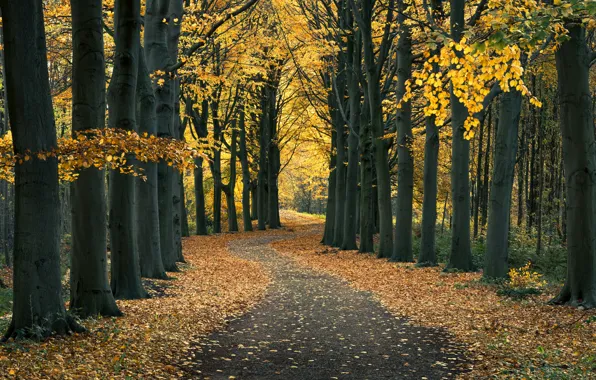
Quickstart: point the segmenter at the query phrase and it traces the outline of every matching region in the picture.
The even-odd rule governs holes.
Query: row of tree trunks
[[[370,110],[372,136],[374,148],[374,158],[377,184],[376,188],[378,200],[379,230],[379,239],[378,258],[388,258],[392,255],[393,247],[392,233],[393,228],[391,200],[391,193],[390,170],[388,156],[388,143],[384,138],[385,130],[382,109],[381,74],[389,47],[388,30],[393,18],[394,1],[390,0],[388,8],[387,23],[382,43],[378,54],[373,41],[372,27],[373,9],[373,3],[366,1],[358,2],[358,7],[355,0],[349,0],[362,35],[363,43],[363,53],[367,85],[364,89],[367,93]]]
[[[17,162],[15,166],[15,220],[13,306],[13,317],[5,339],[23,331],[27,335],[37,334],[31,327],[38,326],[42,337],[56,332],[61,334],[83,330],[66,312],[62,297],[59,241],[60,215],[58,168],[58,158],[43,160],[34,158],[28,161]],[[15,154],[23,154],[29,151],[33,153],[55,149],[57,145],[56,132],[48,77],[43,10],[43,2],[39,0],[8,1],[4,0],[0,4],[2,8],[5,64],[8,73],[5,84],[8,97],[8,110]]]

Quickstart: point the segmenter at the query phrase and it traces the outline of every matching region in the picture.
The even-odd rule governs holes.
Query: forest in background
[[[122,315],[115,299],[142,299],[148,297],[142,278],[167,279],[185,265],[181,241],[187,236],[281,228],[280,208],[321,215],[326,223],[322,243],[336,250],[356,250],[395,262],[416,262],[418,267],[443,265],[446,272],[482,271],[484,282],[496,283],[501,296],[522,299],[556,288],[558,295],[550,302],[586,309],[596,308],[596,165],[595,136],[596,92],[596,1],[393,0],[251,0],[239,1],[147,0],[23,1],[18,3],[2,0],[2,90],[0,94],[0,243],[5,271],[1,310],[13,319],[3,318],[7,338],[40,337],[82,330],[78,317]]]

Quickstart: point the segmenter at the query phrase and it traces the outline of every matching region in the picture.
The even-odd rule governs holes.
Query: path
[[[447,335],[440,330],[410,326],[405,320],[395,318],[368,293],[355,290],[339,279],[300,267],[290,259],[280,255],[267,244],[273,241],[289,237],[260,236],[230,243],[231,252],[243,258],[261,262],[270,273],[274,280],[264,300],[251,312],[229,323],[224,331],[214,333],[192,349],[196,364],[192,378],[215,379],[424,379],[454,378],[464,363],[458,347],[449,342]]]

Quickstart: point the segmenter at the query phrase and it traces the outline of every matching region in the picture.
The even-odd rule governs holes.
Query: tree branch
[[[217,30],[226,22],[232,18],[246,11],[256,4],[260,0],[246,0],[248,1],[244,4],[231,11],[226,13],[219,18],[203,36],[203,38],[201,41],[197,42],[190,47],[183,53],[187,58],[193,55],[197,50],[206,45],[206,40],[214,35]],[[166,68],[166,72],[172,72],[184,66],[187,61],[180,61],[170,67]]]

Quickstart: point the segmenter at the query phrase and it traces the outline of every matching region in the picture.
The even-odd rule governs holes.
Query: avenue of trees
[[[557,243],[567,251],[567,279],[554,303],[596,308],[596,174],[595,127],[596,5],[589,1],[522,2],[414,0],[145,0],[0,0],[2,23],[2,91],[0,95],[0,249],[6,265],[13,267],[13,318],[4,338],[48,336],[82,330],[72,314],[82,317],[122,315],[115,300],[148,298],[141,278],[166,279],[184,263],[183,236],[281,228],[280,207],[289,206],[326,216],[322,245],[375,254],[382,259],[428,266],[439,265],[437,234],[446,229],[451,236],[446,271],[477,271],[472,252],[476,238],[485,239],[483,274],[489,279],[507,278],[512,233],[536,238],[536,254]],[[66,308],[62,285],[65,240],[69,240],[69,312]]]
[[[329,65],[309,79],[328,89],[327,104],[329,121],[333,127],[324,244],[343,249],[358,249],[397,262],[413,262],[413,216],[418,215],[420,241],[416,259],[419,266],[437,265],[436,224],[449,219],[451,243],[446,270],[469,271],[477,269],[472,256],[472,239],[485,234],[484,275],[487,279],[508,277],[508,253],[512,222],[528,234],[537,235],[537,254],[545,244],[544,235],[555,236],[567,249],[567,281],[554,303],[592,308],[596,306],[596,258],[594,214],[594,103],[592,99],[594,54],[594,3],[578,1],[547,3],[436,1],[426,2],[391,0],[383,1],[340,0],[336,1],[299,1],[299,9],[320,38],[336,48]],[[450,187],[438,192],[442,164],[450,166]],[[379,232],[378,247],[373,242],[373,233]],[[517,204],[513,208],[514,184]],[[439,152],[445,145],[450,152]],[[444,212],[439,221],[437,211]]]
[[[278,112],[283,105],[279,99],[283,59],[263,42],[241,56],[247,38],[257,42],[271,27],[264,13],[254,12],[256,0],[221,2],[200,2],[159,0],[75,1],[31,1],[1,3],[3,43],[2,183],[2,239],[5,264],[13,267],[14,283],[13,319],[5,338],[45,336],[83,330],[74,317],[122,315],[114,299],[136,299],[149,297],[140,278],[167,279],[183,260],[181,238],[190,234],[182,176],[195,171],[196,197],[196,234],[208,234],[202,166],[208,164],[214,187],[211,232],[222,232],[222,195],[227,199],[228,225],[231,231],[239,230],[235,208],[236,159],[242,164],[244,230],[252,230],[251,220],[258,219],[258,229],[281,228],[277,184],[281,165],[280,146],[293,139],[292,131],[278,129]],[[70,312],[66,312],[62,286],[62,245],[65,235],[71,241],[70,262]],[[232,171],[226,183],[222,173],[222,150],[232,152],[227,161]],[[248,72],[239,70],[238,60],[253,64],[259,68]],[[216,39],[218,31],[233,27],[224,38]],[[183,142],[188,137],[198,141]]]

